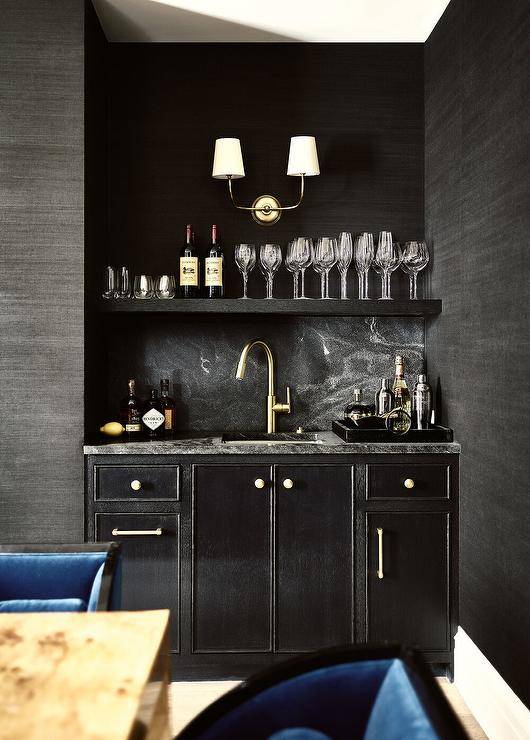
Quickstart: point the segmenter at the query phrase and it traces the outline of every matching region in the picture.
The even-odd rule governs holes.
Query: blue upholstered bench
[[[77,612],[106,610],[119,608],[119,546],[115,542],[77,545],[0,545],[0,612]]]
[[[183,740],[232,740],[236,738],[251,738],[255,740],[349,740],[359,738],[370,740],[435,740],[439,738],[455,740],[464,739],[466,735],[427,668],[415,653],[397,648],[350,648],[335,649],[281,664],[252,678],[210,706],[178,736]]]

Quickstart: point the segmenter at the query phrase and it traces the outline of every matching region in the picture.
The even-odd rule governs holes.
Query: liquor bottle
[[[129,437],[137,437],[142,434],[141,411],[141,401],[136,395],[136,383],[135,379],[128,379],[128,394],[120,403],[120,418],[123,426]]]
[[[353,392],[354,396],[353,401],[346,406],[344,413],[344,418],[354,421],[363,416],[374,414],[374,406],[369,404],[363,403],[362,398],[362,389],[358,388],[354,388]]]
[[[381,381],[381,386],[375,395],[375,415],[382,416],[392,410],[394,403],[394,396],[390,388],[390,383],[388,379],[384,378]]]
[[[206,294],[206,298],[222,298],[224,294],[224,255],[218,239],[217,227],[214,223],[212,227],[211,246],[208,254],[205,258],[204,275]]]
[[[429,428],[432,408],[432,392],[427,380],[426,375],[419,375],[418,380],[413,391],[413,425],[418,429],[425,429]]]
[[[194,236],[192,227],[189,223],[186,227],[186,242],[180,251],[179,266],[179,278],[180,294],[182,298],[195,298],[199,296],[200,288],[199,263],[198,255],[194,245]]]
[[[164,435],[171,435],[175,429],[175,401],[169,395],[169,379],[163,379],[160,381],[161,391],[160,405],[165,418],[164,425]]]
[[[395,374],[393,386],[394,402],[395,407],[403,408],[406,413],[410,416],[411,414],[411,397],[404,376],[404,362],[402,356],[398,355],[395,359]]]
[[[142,416],[142,420],[146,433],[151,437],[157,437],[162,436],[164,429],[165,416],[164,415],[162,405],[158,397],[158,391],[154,388],[151,392],[151,398],[144,404],[144,412]]]

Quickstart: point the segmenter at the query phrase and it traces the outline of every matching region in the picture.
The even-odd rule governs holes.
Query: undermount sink
[[[254,433],[242,433],[226,434],[222,436],[222,442],[226,444],[243,445],[270,445],[283,444],[287,445],[308,444],[322,444],[322,440],[318,436],[318,432],[289,432],[261,433]]]

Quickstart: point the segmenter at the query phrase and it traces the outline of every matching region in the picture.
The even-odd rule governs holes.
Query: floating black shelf
[[[302,316],[361,316],[422,317],[439,315],[442,310],[442,300],[420,300],[398,299],[386,301],[376,300],[344,300],[332,299],[328,300],[314,299],[299,300],[289,299],[251,299],[247,300],[229,299],[146,299],[110,300],[98,299],[97,308],[100,313],[111,314],[173,314],[231,314],[254,315],[272,315],[276,314]]]

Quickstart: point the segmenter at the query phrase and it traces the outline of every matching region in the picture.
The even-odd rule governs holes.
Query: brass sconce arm
[[[298,200],[294,205],[284,206],[274,206],[274,210],[270,205],[255,206],[255,203],[251,206],[244,206],[237,204],[233,193],[232,182],[232,175],[227,176],[230,196],[232,203],[237,209],[255,212],[269,213],[272,210],[278,211],[291,210],[297,208],[302,202],[304,195],[304,174],[300,174],[300,192]],[[271,198],[274,196],[260,196],[263,197],[267,197]]]

